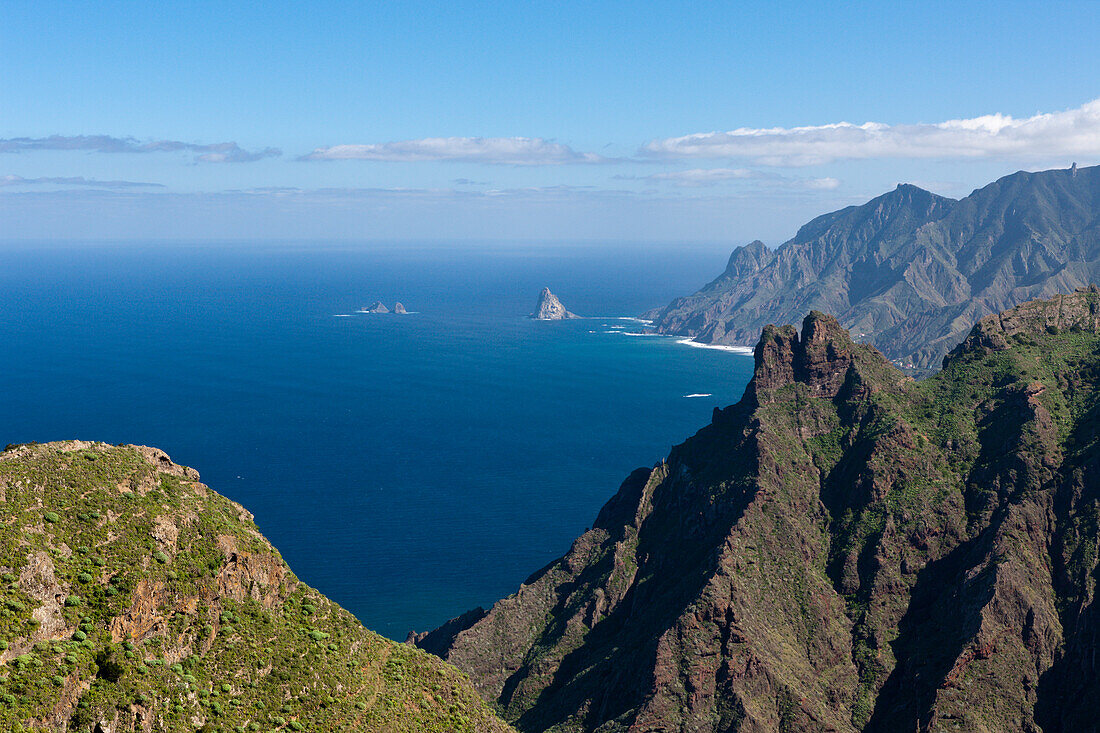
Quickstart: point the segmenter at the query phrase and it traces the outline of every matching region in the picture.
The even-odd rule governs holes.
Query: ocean
[[[0,444],[75,438],[156,446],[199,471],[205,484],[245,505],[300,578],[352,611],[367,626],[396,640],[509,594],[529,575],[565,552],[633,468],[650,465],[710,420],[712,408],[739,400],[752,371],[751,355],[687,347],[670,338],[639,335],[641,323],[624,319],[692,291],[722,270],[729,252],[720,248],[536,245],[263,243],[194,244],[154,243],[0,244]],[[581,320],[537,323],[526,318],[543,286],[549,286]],[[354,313],[374,301],[401,302],[413,313],[403,316]]]

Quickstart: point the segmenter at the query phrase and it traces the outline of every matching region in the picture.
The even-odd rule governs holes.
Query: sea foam
[[[752,355],[754,351],[752,347],[712,344],[697,342],[689,338],[677,340],[676,343],[696,348],[702,348],[719,350],[746,355]]]

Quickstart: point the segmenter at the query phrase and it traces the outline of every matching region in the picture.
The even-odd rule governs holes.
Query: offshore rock
[[[376,301],[368,307],[361,308],[360,312],[367,313],[385,314],[390,312],[388,308],[384,304],[379,301]]]
[[[539,295],[535,311],[528,317],[538,320],[559,320],[580,318],[578,316],[568,311],[560,301],[548,288],[544,288]]]
[[[393,309],[393,314],[407,314],[407,311],[404,306],[401,302],[396,302]]]

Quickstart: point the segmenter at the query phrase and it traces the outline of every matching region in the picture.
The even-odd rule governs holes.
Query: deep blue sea
[[[154,445],[200,471],[205,483],[245,505],[300,577],[355,613],[367,626],[396,639],[512,593],[527,576],[567,550],[632,468],[652,464],[710,420],[712,408],[739,400],[751,373],[751,356],[679,345],[671,338],[635,336],[640,324],[622,319],[690,292],[722,270],[728,251],[647,246],[544,247],[432,243],[396,245],[268,244],[37,244],[0,244],[0,444],[73,438]],[[571,310],[591,318],[561,323],[526,320],[541,287],[549,286]],[[412,314],[406,316],[353,314],[373,300],[402,301]]]

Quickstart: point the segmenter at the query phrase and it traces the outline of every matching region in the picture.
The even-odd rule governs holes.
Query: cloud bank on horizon
[[[318,147],[296,158],[300,161],[451,162],[513,166],[557,166],[573,164],[632,163],[648,164],[693,159],[742,160],[769,167],[791,167],[820,165],[836,161],[899,158],[1031,158],[1073,155],[1100,155],[1100,97],[1073,109],[1018,119],[999,113],[935,123],[896,124],[840,122],[813,126],[734,129],[726,132],[708,132],[652,140],[641,147],[634,158],[608,157],[540,137],[433,137],[380,143],[342,144]],[[242,163],[282,156],[282,150],[272,147],[248,151],[233,141],[205,144],[104,135],[53,135],[45,137],[0,138],[0,153],[21,153],[37,151],[82,151],[113,154],[122,153],[191,152],[195,162]],[[717,168],[676,171],[637,177],[653,181],[667,181],[680,185],[707,185],[725,181],[777,178],[746,168]],[[836,178],[805,179],[805,187],[833,188]]]
[[[112,189],[135,188],[164,188],[164,184],[121,180],[102,180],[86,178],[82,176],[50,177],[41,177],[27,178],[16,175],[0,176],[0,187],[47,185],[72,186],[82,186]]]
[[[747,168],[723,168],[701,169],[693,169],[672,171],[653,174],[643,177],[647,181],[669,182],[680,187],[699,187],[712,186],[731,181],[753,181],[766,186],[792,188],[811,190],[831,190],[840,187],[840,181],[832,177],[806,178],[791,178],[773,173]]]
[[[45,137],[19,137],[0,139],[0,153],[19,153],[35,151],[83,151],[103,153],[127,153],[132,154],[162,152],[184,152],[193,153],[195,162],[228,163],[254,162],[261,159],[281,156],[282,150],[270,147],[255,151],[244,150],[235,142],[225,142],[209,144],[198,144],[172,140],[158,140],[142,142],[132,137],[117,137],[106,135],[76,135],[72,136],[53,135]]]
[[[308,154],[301,156],[300,160],[359,160],[393,162],[450,161],[470,162],[495,165],[529,166],[608,162],[608,159],[596,154],[579,152],[567,145],[536,137],[434,137],[384,143],[358,144],[344,144],[317,148]]]
[[[898,158],[1031,158],[1066,155],[1100,155],[1100,99],[1095,99],[1077,108],[1019,119],[1000,113],[941,122],[891,125],[873,122],[858,125],[846,122],[789,128],[739,128],[726,132],[710,132],[653,140],[640,149],[639,156],[657,160],[706,159],[751,160],[760,165],[792,167],[818,165],[835,161]]]
[[[1100,155],[1100,98],[1073,109],[1018,118],[1002,114],[917,124],[841,123],[801,127],[747,128],[653,140],[629,155],[588,153],[581,147],[541,137],[431,137],[390,142],[331,145],[265,165],[214,167],[202,163],[245,163],[281,157],[278,147],[247,149],[234,142],[205,143],[111,135],[61,135],[0,138],[0,182],[0,224],[8,237],[161,236],[299,236],[314,234],[342,238],[415,236],[522,237],[532,233],[559,238],[615,238],[740,237],[782,241],[796,224],[826,211],[865,201],[901,180],[941,182],[923,186],[953,197],[1010,172],[1009,166],[1067,167],[1073,159],[1090,166]],[[912,161],[874,166],[869,160]],[[790,167],[817,167],[795,176]],[[322,165],[324,161],[350,161],[345,165]],[[194,222],[190,229],[180,229],[180,221]]]

